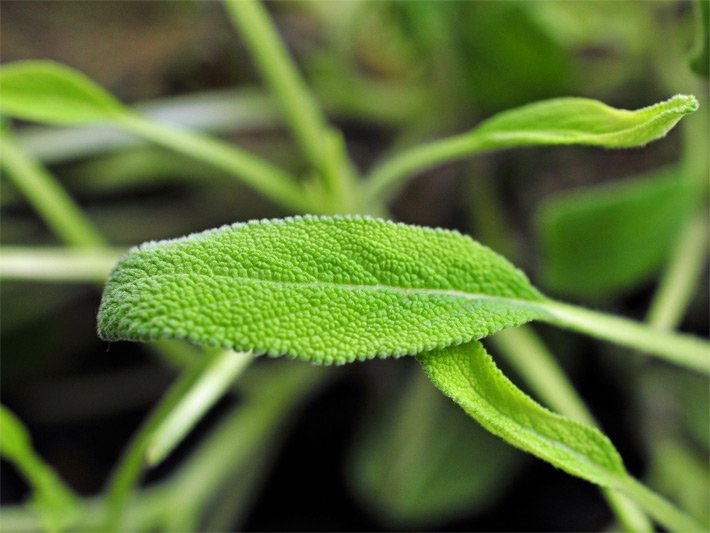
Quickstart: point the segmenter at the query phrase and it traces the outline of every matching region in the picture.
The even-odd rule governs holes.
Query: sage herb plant
[[[347,154],[342,134],[330,124],[280,40],[263,5],[254,0],[225,0],[225,6],[311,171],[301,178],[237,146],[209,135],[161,122],[128,108],[80,72],[50,61],[21,61],[0,66],[0,111],[3,117],[66,126],[102,123],[217,169],[295,215],[285,218],[237,223],[170,240],[146,242],[125,252],[111,247],[52,176],[25,151],[6,123],[0,139],[3,170],[67,248],[59,250],[4,249],[0,263],[0,275],[6,279],[103,282],[110,269],[98,314],[98,334],[103,340],[159,341],[157,347],[167,359],[176,347],[165,340],[184,340],[203,349],[203,355],[179,356],[182,373],[130,443],[98,501],[78,497],[38,458],[20,421],[3,407],[0,452],[26,476],[33,488],[33,503],[46,529],[197,529],[211,493],[221,482],[219,465],[206,459],[189,465],[174,479],[174,487],[151,493],[157,513],[131,511],[131,495],[145,467],[161,464],[258,355],[285,356],[319,366],[374,359],[415,356],[431,383],[488,432],[570,474],[599,486],[623,529],[651,532],[650,519],[671,531],[701,531],[705,525],[629,474],[619,453],[595,421],[539,338],[523,324],[541,322],[626,347],[705,376],[710,375],[710,344],[707,340],[547,297],[509,260],[462,233],[389,221],[388,206],[407,181],[427,169],[475,155],[526,146],[582,145],[616,149],[639,147],[664,137],[683,117],[699,110],[698,99],[685,93],[637,110],[618,109],[588,98],[552,98],[498,113],[466,132],[399,151],[361,177]],[[273,397],[255,391],[254,402],[262,402],[269,416],[256,418],[247,402],[231,430],[252,426],[265,439],[286,413],[284,403],[301,398],[323,375],[305,364],[283,377]],[[559,413],[541,405],[505,377],[481,342],[489,336],[542,401]],[[581,272],[566,272],[564,260],[549,275],[559,287],[584,285]],[[657,200],[670,189],[681,206],[692,193],[675,190],[670,177],[648,193]],[[590,267],[590,290],[625,282],[611,277],[596,281]],[[554,252],[570,238],[544,229]],[[561,228],[547,219],[570,216],[563,210],[546,214],[540,227]],[[172,515],[166,502],[184,497],[185,507]],[[219,433],[199,457],[215,457]],[[189,469],[203,471],[204,485],[193,485]],[[246,464],[246,453],[236,443],[232,453]],[[636,234],[644,222],[630,221],[629,234]],[[525,356],[514,354],[524,344]],[[642,257],[637,271],[647,268]],[[704,218],[705,204],[696,210]]]

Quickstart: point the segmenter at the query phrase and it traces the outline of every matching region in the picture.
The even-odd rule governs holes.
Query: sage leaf
[[[371,171],[367,188],[367,198],[374,200],[391,194],[406,179],[429,168],[487,151],[526,146],[543,145],[587,145],[611,148],[622,148],[643,146],[666,135],[684,115],[694,112],[700,107],[695,96],[679,94],[665,101],[636,110],[618,109],[592,99],[569,97],[551,99],[537,102],[502,112],[484,121],[471,131],[417,146],[393,156]]]
[[[500,113],[480,124],[471,134],[483,148],[501,148],[528,145],[550,145],[579,144],[615,148],[642,146],[665,135],[685,115],[698,109],[698,101],[694,96],[679,94],[665,101],[636,110],[618,109],[592,99],[569,97],[541,101]]]
[[[561,194],[543,203],[537,214],[537,237],[541,247],[542,257],[541,273],[546,286],[560,293],[581,296],[609,295],[650,278],[662,264],[680,229],[692,210],[694,202],[693,187],[678,167],[670,167],[642,176]]]
[[[81,73],[50,61],[22,61],[0,67],[0,90],[2,94],[0,101],[0,113],[27,120],[58,124],[81,124],[114,119],[126,112],[121,103],[99,86]]]
[[[710,373],[710,346],[698,338],[654,330],[632,321],[550,300],[542,296],[529,282],[525,275],[502,257],[458,232],[412,226],[358,216],[300,217],[235,224],[170,241],[149,242],[131,250],[112,271],[103,296],[98,318],[98,334],[105,340],[151,340],[163,338],[187,339],[195,344],[277,356],[286,355],[322,364],[342,363],[375,357],[396,357],[467,342],[537,318],[652,353],[699,370]]]
[[[462,345],[420,354],[418,359],[433,384],[460,406],[486,429],[514,446],[532,454],[575,476],[605,487],[620,488],[627,475],[621,459],[611,442],[600,431],[549,411],[537,403],[510,382],[496,366],[481,344],[476,341]]]
[[[520,304],[544,299],[523,274],[501,256],[457,232],[412,226],[362,217],[323,217],[307,216],[232,225],[171,241],[146,243],[134,249],[117,264],[106,286],[98,317],[98,333],[105,340],[176,338],[187,339],[194,343],[272,355],[288,355],[319,363],[342,363],[365,358],[407,355],[469,341],[547,314],[544,310]]]

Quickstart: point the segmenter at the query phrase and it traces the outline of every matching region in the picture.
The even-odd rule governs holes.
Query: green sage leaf
[[[180,338],[199,344],[228,347],[241,351],[293,356],[319,363],[340,363],[379,356],[400,356],[468,341],[546,314],[544,310],[520,304],[543,300],[539,292],[531,286],[525,275],[493,251],[456,232],[425,228],[360,217],[305,217],[237,224],[175,240],[142,244],[122,259],[109,278],[99,313],[99,335],[106,340]]]
[[[466,413],[477,421],[490,432],[502,438],[512,445],[536,456],[571,474],[605,487],[620,488],[624,484],[623,480],[628,477],[621,459],[611,442],[600,431],[549,411],[538,404],[509,381],[497,367],[479,342],[472,342],[467,344],[421,354],[418,358],[430,380],[447,396],[462,407]]]
[[[710,373],[710,345],[697,338],[653,330],[642,324],[546,299],[531,285],[524,274],[499,255],[458,232],[412,226],[357,216],[316,217],[307,216],[232,225],[170,241],[146,243],[130,251],[118,264],[109,278],[99,311],[98,334],[105,340],[187,339],[196,344],[274,355],[287,355],[322,364],[343,363],[359,359],[407,355],[467,342],[537,318],[652,353],[693,368]]]
[[[547,287],[561,293],[583,296],[594,296],[611,294],[649,279],[662,265],[668,251],[691,210],[694,201],[692,184],[682,175],[680,169],[674,167],[654,172],[648,175],[562,194],[545,202],[537,214],[537,233],[543,257],[541,273]]]
[[[123,105],[102,88],[85,76],[77,71],[50,61],[24,61],[3,65],[0,69],[0,90],[2,94],[0,101],[0,113],[22,119],[57,124],[81,124],[113,119],[125,112]]]
[[[617,148],[641,146],[664,136],[684,115],[696,111],[699,105],[697,99],[691,95],[677,95],[667,100],[635,111],[614,108],[596,100],[581,98],[559,98],[538,102],[500,113],[482,123],[470,134],[481,148],[502,148],[529,145],[551,145],[578,144]]]

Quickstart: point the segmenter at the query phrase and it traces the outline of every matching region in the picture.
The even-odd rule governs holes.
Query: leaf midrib
[[[282,286],[318,288],[327,287],[351,291],[390,292],[412,295],[446,296],[471,300],[486,300],[523,306],[543,309],[536,304],[544,303],[545,299],[528,299],[520,297],[496,296],[483,293],[473,293],[455,289],[440,289],[405,287],[383,284],[350,284],[318,280],[314,281],[293,281],[273,280],[243,276],[235,276],[220,274],[209,274],[193,272],[194,273],[181,273],[147,274],[138,281],[130,282],[126,285],[133,286],[139,282],[148,279],[173,278],[192,278],[199,277],[211,279],[222,279],[231,281]]]

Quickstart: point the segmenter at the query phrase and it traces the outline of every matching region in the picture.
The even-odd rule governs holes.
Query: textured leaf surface
[[[470,134],[484,148],[500,148],[529,145],[568,144],[581,144],[613,148],[640,146],[664,136],[683,116],[698,109],[698,101],[693,95],[676,95],[668,100],[634,111],[613,108],[599,101],[582,98],[558,98],[535,103],[500,113],[485,121]]]
[[[524,303],[542,301],[542,297],[529,283],[524,274],[489,249],[456,232],[418,227],[359,217],[300,217],[287,219],[236,224],[171,241],[147,243],[131,251],[115,268],[107,285],[99,313],[99,335],[106,340],[181,338],[200,344],[297,357],[320,363],[345,362],[377,356],[400,356],[465,342],[546,315],[544,310]]]
[[[605,294],[629,287],[648,278],[660,267],[669,248],[690,211],[694,200],[692,186],[677,168],[671,168],[631,180],[579,190],[561,195],[545,203],[538,214],[537,232],[543,255],[542,274],[547,286],[557,291],[576,295]]]
[[[0,69],[0,90],[2,94],[0,101],[0,112],[16,118],[58,124],[77,124],[93,122],[115,118],[125,112],[122,104],[99,86],[79,72],[50,61],[24,61],[3,65]]]
[[[496,366],[481,344],[475,341],[467,344],[421,354],[418,358],[427,374],[436,387],[462,407],[467,413],[489,431],[517,447],[534,455],[571,474],[602,486],[611,487],[620,487],[628,477],[620,457],[611,443],[600,431],[551,412],[538,404],[509,381]]]

